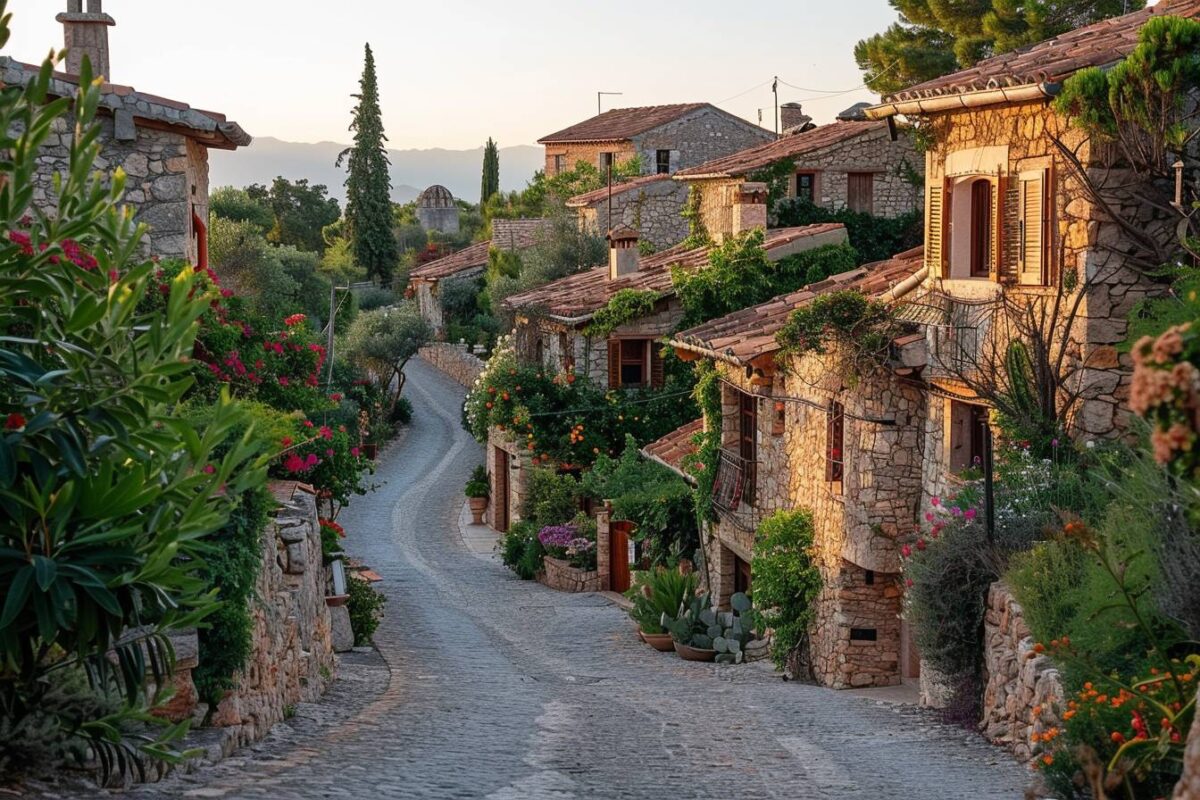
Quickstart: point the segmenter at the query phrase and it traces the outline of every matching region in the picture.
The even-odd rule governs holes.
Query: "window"
[[[992,184],[990,180],[981,178],[973,181],[970,185],[970,277],[989,277],[991,269],[992,215]]]
[[[559,154],[554,156],[554,174],[560,174],[567,171],[567,156],[564,154]]]
[[[801,172],[796,174],[796,198],[812,203],[816,202],[815,188],[816,182],[816,177],[815,173],[809,172]]]
[[[610,339],[608,351],[609,355],[609,388],[643,386],[647,384],[650,370],[648,362],[648,353],[650,349],[650,341],[646,339]]]
[[[559,333],[558,338],[559,352],[561,360],[561,365],[564,372],[574,372],[575,361],[570,339],[566,333]]]
[[[661,149],[656,151],[656,174],[670,174],[671,170],[670,161],[670,150],[663,150]]]
[[[842,482],[844,475],[844,408],[841,403],[834,401],[829,408],[827,422],[826,475],[826,482]]]
[[[758,400],[755,396],[739,392],[739,428],[738,433],[739,455],[743,462],[744,478],[743,501],[753,506],[755,494],[756,481]]]
[[[545,358],[545,343],[543,338],[540,334],[536,339],[535,344],[534,361],[539,368],[544,366]]]
[[[614,154],[611,152],[601,152],[599,155],[599,167],[602,177],[606,177],[608,172],[614,165]]]
[[[848,173],[847,198],[847,206],[851,211],[869,214],[873,213],[873,173]]]
[[[1022,172],[1019,177],[1019,226],[1019,283],[1029,285],[1042,285],[1046,284],[1047,238],[1044,234],[1049,228],[1045,220],[1047,182],[1045,171]]]
[[[969,469],[980,468],[986,455],[985,450],[986,427],[988,423],[988,407],[957,401],[949,401],[949,465],[951,472],[957,474]]]

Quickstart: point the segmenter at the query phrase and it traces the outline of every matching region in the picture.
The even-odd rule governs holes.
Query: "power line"
[[[870,88],[869,84],[891,71],[900,64],[900,59],[896,59],[887,67],[878,73],[870,77],[862,83],[849,89],[839,90],[827,90],[804,87],[789,83],[780,78],[779,82],[795,90],[825,95],[830,98],[854,92],[866,88]],[[826,99],[826,97],[812,97],[801,99],[805,101]]]
[[[766,86],[772,82],[768,80],[739,93],[713,104],[719,106],[730,101],[741,97],[754,91]]]
[[[531,413],[529,417],[547,417],[586,413],[609,410],[612,406],[599,406],[599,407],[571,409],[560,411],[555,411]],[[638,400],[626,401],[624,405],[636,405],[654,402],[659,400],[693,394],[692,389],[682,391],[660,394]]]

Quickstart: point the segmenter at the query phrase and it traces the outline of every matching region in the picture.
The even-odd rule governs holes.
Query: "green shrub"
[[[343,551],[342,540],[346,535],[341,525],[332,520],[323,518],[319,520],[322,554],[328,562],[334,555]]]
[[[805,642],[814,619],[815,602],[822,588],[821,573],[812,560],[813,537],[814,533],[812,515],[810,511],[780,511],[767,518],[758,527],[754,548],[754,600],[763,615],[764,622],[773,628],[772,657],[779,669],[785,668],[790,658]]]
[[[632,587],[626,593],[626,597],[633,601],[633,607],[629,613],[642,632],[649,634],[662,634],[667,632],[662,623],[664,613],[670,620],[676,617],[682,604],[695,593],[698,583],[698,573],[660,567],[646,572],[635,573]]]
[[[542,571],[545,554],[545,549],[531,528],[520,557],[514,571],[524,580],[531,580],[536,578],[538,573]]]
[[[357,306],[360,311],[369,311],[393,305],[398,302],[397,296],[392,290],[376,287],[369,287],[361,289],[355,289],[354,294],[357,302]]]
[[[565,523],[573,518],[577,513],[579,504],[579,480],[571,473],[559,473],[551,467],[536,467],[530,471],[528,486],[526,519],[540,527]]]
[[[849,242],[859,256],[854,266],[890,259],[894,255],[922,244],[921,215],[917,212],[912,212],[893,218],[879,217],[846,209],[831,211],[803,199],[789,199],[779,203],[775,210],[775,224],[779,227],[788,227],[830,222],[838,222],[845,225]]]
[[[351,575],[347,582],[348,595],[347,606],[356,646],[369,646],[382,618],[386,597],[367,580]]]
[[[509,529],[501,538],[498,545],[502,562],[516,573],[522,580],[532,580],[541,566],[541,553],[526,556],[527,550],[537,550],[537,527],[528,521],[520,521],[512,524]]]
[[[414,409],[411,401],[408,397],[402,396],[395,401],[390,418],[391,422],[402,425],[407,425],[411,423],[413,416]]]
[[[470,478],[465,485],[464,490],[465,495],[469,498],[487,498],[490,494],[490,482],[485,466],[481,464],[475,467]]]

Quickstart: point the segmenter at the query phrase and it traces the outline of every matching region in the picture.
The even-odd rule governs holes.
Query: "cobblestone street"
[[[380,456],[374,494],[355,499],[340,519],[349,533],[345,548],[383,575],[389,603],[376,640],[381,654],[354,653],[345,658],[341,677],[322,703],[307,705],[263,742],[218,764],[133,792],[139,798],[561,798],[913,798],[944,800],[1020,798],[1029,775],[1008,756],[969,732],[941,725],[915,709],[885,705],[852,695],[784,681],[763,664],[729,667],[686,662],[638,643],[625,613],[598,595],[564,595],[518,579],[497,562],[471,554],[463,544],[457,526],[464,482],[480,459],[480,448],[459,425],[462,389],[421,361],[409,363],[406,392],[416,407],[413,422],[403,439]]]

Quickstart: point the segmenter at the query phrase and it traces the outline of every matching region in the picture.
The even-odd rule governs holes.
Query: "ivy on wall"
[[[634,320],[651,314],[662,296],[659,292],[652,290],[622,289],[615,293],[605,306],[593,314],[591,322],[583,331],[588,338],[606,338],[616,329]]]

